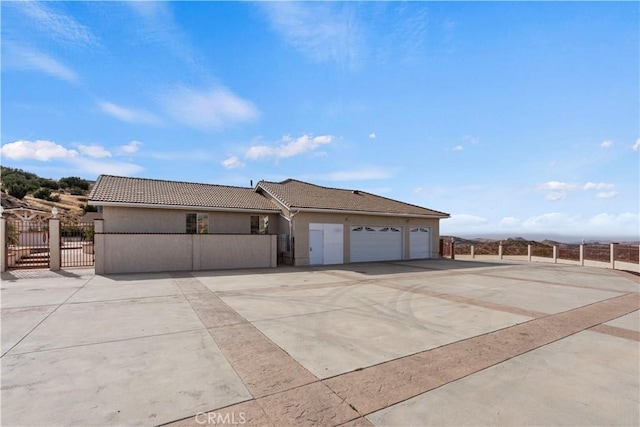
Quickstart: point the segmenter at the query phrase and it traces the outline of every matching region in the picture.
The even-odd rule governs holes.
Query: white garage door
[[[416,227],[410,229],[410,259],[418,259],[429,258],[431,257],[430,242],[430,232],[429,228]]]
[[[350,238],[350,256],[351,262],[398,260],[402,259],[402,227],[376,227],[358,226],[356,227],[351,227]]]

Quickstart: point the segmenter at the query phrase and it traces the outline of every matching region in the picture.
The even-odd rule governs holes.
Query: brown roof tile
[[[257,187],[263,189],[283,204],[290,209],[295,208],[304,208],[368,212],[405,215],[415,215],[434,216],[446,218],[449,214],[398,201],[368,193],[363,191],[340,189],[319,186],[293,179],[289,179],[278,183],[274,182],[260,181]]]
[[[280,210],[269,200],[250,188],[183,182],[101,175],[93,187],[89,197],[91,203],[97,204],[101,202],[114,203],[197,207],[209,208],[244,209],[276,212]]]

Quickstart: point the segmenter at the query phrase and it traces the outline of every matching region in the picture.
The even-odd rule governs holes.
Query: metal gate
[[[8,269],[41,268],[48,268],[50,264],[49,241],[49,229],[47,220],[20,220],[8,219],[6,222],[6,230],[5,255]]]
[[[94,227],[93,223],[62,223],[60,230],[60,254],[61,268],[70,267],[90,267],[94,265]]]

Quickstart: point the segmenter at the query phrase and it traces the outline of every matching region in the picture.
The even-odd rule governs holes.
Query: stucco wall
[[[103,216],[105,227],[105,232],[112,233],[116,232],[175,233],[186,233],[186,213],[207,213],[209,217],[209,234],[224,233],[251,234],[251,215],[266,215],[244,212],[226,212],[199,210],[164,209],[156,208],[137,208],[104,206],[103,211]],[[269,234],[278,234],[279,213],[269,214]]]
[[[309,223],[328,223],[344,225],[344,243],[343,250],[344,263],[350,263],[350,227],[363,225],[370,226],[388,226],[401,227],[403,234],[403,259],[409,259],[409,240],[410,228],[418,226],[431,228],[431,256],[439,259],[439,219],[433,218],[415,218],[349,214],[301,212],[293,216],[295,241],[295,265],[304,266],[309,264]]]
[[[174,271],[186,271],[216,269],[277,267],[276,235],[238,235],[136,234],[102,234],[97,232],[95,236],[95,268],[97,274]]]

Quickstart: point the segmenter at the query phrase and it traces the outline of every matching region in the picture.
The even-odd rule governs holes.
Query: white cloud
[[[328,2],[266,2],[261,4],[274,30],[290,45],[315,62],[333,62],[341,66],[356,67],[361,59],[364,42],[363,32],[356,18],[352,5],[338,5]]]
[[[598,198],[604,199],[608,199],[616,197],[618,194],[618,192],[616,191],[609,191],[607,192],[601,192],[597,193],[595,197]]]
[[[563,192],[555,191],[551,191],[553,192],[548,192],[545,196],[546,199],[552,201],[561,200],[565,198],[566,198],[567,193]]]
[[[21,140],[3,145],[0,150],[2,156],[12,160],[36,160],[46,162],[54,160],[60,160],[68,163],[72,168],[70,173],[93,176],[104,174],[123,175],[127,176],[136,174],[144,169],[140,166],[132,163],[115,161],[110,159],[111,153],[100,146],[79,144],[78,151],[65,148],[61,145],[47,140],[27,141]]]
[[[99,106],[103,112],[119,120],[129,123],[154,124],[159,124],[160,120],[153,114],[143,110],[137,110],[123,107],[110,102],[103,101],[98,103]]]
[[[73,70],[52,57],[44,53],[26,46],[17,45],[11,42],[3,42],[3,66],[9,68],[24,70],[34,70],[42,72],[65,81],[74,82],[78,80],[78,76]]]
[[[176,22],[170,3],[162,1],[130,1],[126,3],[136,14],[141,20],[140,25],[136,28],[140,34],[142,41],[154,43],[159,45],[185,63],[194,67],[197,65],[196,56],[187,35]]]
[[[638,138],[635,143],[635,144],[632,145],[632,149],[635,151],[639,151],[637,150],[640,149],[640,138]]]
[[[46,140],[29,141],[23,140],[8,143],[2,146],[0,150],[2,156],[12,160],[29,160],[49,161],[53,159],[66,159],[78,156],[78,152],[74,150],[69,150],[54,142]]]
[[[202,91],[197,90],[183,86],[179,86],[161,97],[161,101],[165,109],[176,121],[197,129],[207,131],[218,130],[232,124],[254,120],[259,116],[259,111],[251,102],[241,98],[222,86]]]
[[[281,140],[283,143],[277,146],[257,145],[251,147],[245,152],[245,157],[249,159],[256,160],[262,158],[269,158],[276,159],[287,158],[313,151],[323,145],[329,144],[333,141],[334,137],[330,135],[322,135],[314,137],[310,135],[303,135],[293,140],[290,136],[284,136]]]
[[[562,236],[569,236],[574,239],[585,238],[615,239],[620,238],[635,240],[640,238],[639,230],[640,220],[638,213],[625,212],[619,213],[603,213],[592,215],[584,215],[561,212],[548,212],[522,219],[512,216],[505,217],[501,220],[488,220],[480,216],[465,214],[453,214],[451,219],[444,220],[441,224],[441,235],[465,235],[471,237],[490,237],[497,234],[506,237],[519,235],[538,240],[549,238],[555,240]]]
[[[574,190],[578,187],[576,184],[557,181],[549,181],[538,185],[537,189],[546,192],[545,198],[552,201],[559,200],[566,198],[569,192]]]
[[[640,222],[640,217],[637,213],[623,212],[625,213],[615,214],[601,213],[589,218],[587,222],[589,226],[599,229],[610,230],[624,230],[626,229],[629,234],[634,233],[637,235]]]
[[[105,149],[101,146],[97,145],[85,145],[79,144],[78,148],[81,154],[96,158],[111,157],[111,153]]]
[[[588,182],[584,185],[583,189],[586,190],[611,190],[615,187],[614,184],[606,183],[602,183],[604,182],[598,183]]]
[[[461,138],[461,139],[474,145],[475,145],[479,144],[480,140],[478,137],[471,135],[467,135]]]
[[[413,193],[418,194],[422,193],[424,191],[423,187],[417,187],[413,189]]]
[[[79,23],[72,17],[66,14],[53,10],[50,5],[42,2],[30,1],[18,2],[19,8],[23,13],[34,21],[33,29],[42,32],[60,42],[84,45],[90,45],[96,43],[96,38],[87,27]]]
[[[373,132],[372,131],[369,135],[370,140],[371,139],[375,139],[376,138],[376,134]]]
[[[232,169],[244,167],[244,163],[241,161],[235,156],[232,156],[222,161],[221,164],[227,169]]]
[[[557,181],[548,181],[548,182],[541,184],[540,184],[539,188],[544,190],[561,191],[568,191],[572,190],[576,188],[575,184]]]
[[[573,216],[568,214],[557,212],[553,212],[531,217],[525,220],[522,224],[524,228],[532,230],[541,230],[545,229],[555,231],[565,229],[572,229],[579,217],[580,216]]]
[[[500,221],[500,225],[504,227],[515,227],[521,225],[521,221],[517,218],[510,216],[509,217],[505,217]]]
[[[453,150],[454,151],[460,151],[464,150],[464,147],[460,145],[458,145],[454,147]]]
[[[143,144],[142,142],[134,140],[133,140],[128,144],[117,147],[117,153],[120,155],[128,155],[135,154]]]
[[[599,145],[603,148],[607,148],[611,147],[614,143],[612,140],[605,140]]]

